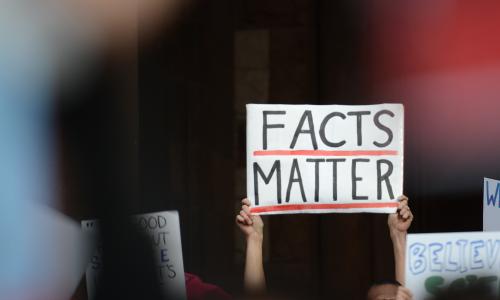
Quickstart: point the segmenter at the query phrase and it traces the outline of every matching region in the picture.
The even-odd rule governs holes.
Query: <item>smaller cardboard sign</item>
[[[409,234],[407,239],[406,260],[406,285],[412,292],[415,299],[427,299],[449,289],[465,288],[473,284],[479,284],[498,293],[500,270],[500,232],[459,232],[452,233]]]
[[[144,214],[133,216],[133,223],[138,230],[151,238],[153,250],[156,256],[158,283],[168,299],[186,299],[186,291],[181,242],[179,217],[177,211],[165,211],[154,213]],[[89,300],[96,299],[96,293],[104,263],[102,259],[102,244],[98,242],[86,271],[86,277],[88,296]],[[100,240],[97,236],[99,224],[97,220],[86,220],[81,222],[83,231],[96,234],[96,240]]]

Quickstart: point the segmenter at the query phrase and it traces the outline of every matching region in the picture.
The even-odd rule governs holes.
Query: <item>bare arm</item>
[[[395,262],[395,279],[403,285],[405,285],[405,260],[406,242],[407,232],[410,226],[413,219],[412,213],[408,205],[408,198],[405,196],[400,196],[400,204],[396,213],[389,215],[388,220],[388,224],[391,238],[393,245],[394,256]]]
[[[247,238],[246,262],[245,267],[244,280],[245,290],[249,293],[255,294],[256,293],[261,293],[265,292],[266,288],[265,277],[263,266],[262,249],[262,238],[252,237]]]
[[[248,199],[242,199],[242,208],[239,215],[237,215],[236,220],[237,225],[244,234],[245,235],[247,244],[246,249],[246,258],[244,276],[244,285],[246,293],[254,295],[257,294],[261,294],[265,293],[266,289],[265,277],[263,265],[263,257],[262,253],[263,241],[263,222],[260,216],[250,214],[250,203]]]
[[[395,279],[400,283],[405,286],[405,261],[406,239],[406,235],[398,237],[391,237],[393,243],[393,247],[395,263]]]

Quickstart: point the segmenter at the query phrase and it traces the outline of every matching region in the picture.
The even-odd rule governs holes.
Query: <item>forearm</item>
[[[399,233],[397,234],[391,234],[391,238],[393,245],[394,256],[395,262],[395,279],[404,286],[405,284],[405,265],[406,239],[407,233]]]
[[[244,277],[244,286],[247,293],[252,294],[256,294],[265,292],[266,288],[265,277],[263,265],[263,257],[262,253],[263,241],[262,237],[252,236],[247,239],[246,259]]]

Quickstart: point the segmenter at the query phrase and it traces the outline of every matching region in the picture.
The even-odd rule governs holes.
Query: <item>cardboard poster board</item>
[[[500,181],[488,178],[484,178],[483,203],[483,231],[500,231]]]
[[[500,269],[500,232],[460,232],[453,233],[409,234],[407,239],[406,260],[406,285],[412,292],[415,299],[426,299],[447,289],[459,289],[475,284],[479,284],[498,292]]]
[[[181,242],[179,217],[177,211],[167,211],[133,216],[133,223],[139,231],[151,237],[152,244],[154,253],[157,254],[157,264],[158,284],[164,291],[167,298],[180,299],[186,299],[186,291]],[[95,299],[98,286],[104,262],[102,259],[102,250],[101,243],[97,242],[94,253],[86,269],[86,277],[87,289],[89,300]],[[99,224],[97,220],[86,220],[81,222],[83,231],[93,233],[97,235]],[[99,241],[99,237],[95,236],[96,240]]]
[[[252,204],[252,213],[262,214],[356,212],[393,213],[397,207],[396,198],[402,194],[403,180],[403,137],[404,127],[403,104],[364,105],[360,106],[334,105],[283,105],[247,104],[247,196]]]

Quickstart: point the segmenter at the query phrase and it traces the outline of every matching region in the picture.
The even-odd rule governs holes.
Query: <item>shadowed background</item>
[[[241,292],[244,243],[234,224],[234,217],[245,194],[245,103],[323,104],[366,104],[397,101],[405,105],[405,192],[416,217],[410,232],[466,231],[482,229],[482,177],[500,178],[500,162],[495,157],[500,149],[500,102],[496,99],[500,93],[500,38],[498,34],[500,5],[489,1],[468,2],[464,0],[395,2],[391,1],[223,0],[218,1],[198,1],[178,19],[176,26],[162,32],[154,39],[139,43],[137,64],[138,99],[128,101],[127,110],[114,110],[121,105],[111,103],[108,108],[98,101],[84,102],[72,112],[105,111],[115,116],[126,126],[110,125],[108,118],[95,119],[94,127],[113,132],[125,132],[122,145],[128,149],[131,158],[116,158],[117,162],[133,163],[127,171],[137,176],[138,188],[125,195],[134,212],[146,212],[176,208],[180,213],[185,270],[236,294]],[[330,215],[273,216],[265,218],[265,266],[269,289],[301,296],[342,299],[362,299],[370,282],[393,277],[393,258],[385,215]],[[71,215],[80,218],[93,216],[95,207],[82,200],[79,205],[68,208]],[[62,125],[72,122],[88,122],[87,117],[69,118]],[[107,78],[120,78],[121,71],[116,66]]]

